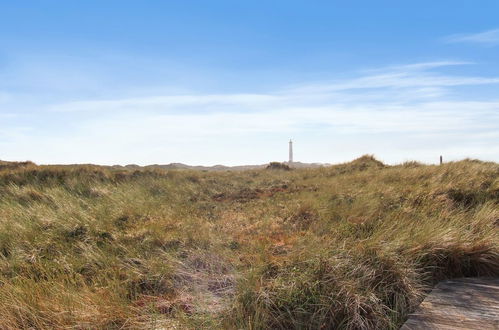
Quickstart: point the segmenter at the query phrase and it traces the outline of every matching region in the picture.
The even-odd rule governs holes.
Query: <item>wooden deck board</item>
[[[423,301],[415,313],[411,314],[400,330],[438,329],[439,330],[462,329],[499,330],[499,278],[464,278],[444,281],[439,283]]]

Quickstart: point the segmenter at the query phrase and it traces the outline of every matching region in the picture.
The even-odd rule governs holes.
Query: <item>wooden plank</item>
[[[499,294],[491,295],[486,295],[478,293],[473,293],[463,292],[457,290],[453,292],[434,292],[425,299],[425,302],[438,303],[444,303],[448,304],[449,301],[456,305],[464,305],[475,304],[480,301],[480,305],[488,306],[490,305],[494,306],[497,302],[497,298]]]
[[[444,282],[440,282],[443,283],[458,283],[475,284],[479,284],[491,286],[495,287],[499,287],[499,278],[491,278],[484,277],[480,278],[460,278],[447,280]]]
[[[467,284],[460,282],[454,283],[443,283],[436,287],[437,290],[442,292],[449,291],[453,292],[457,290],[459,291],[476,293],[489,294],[494,293],[499,295],[499,286],[486,285],[480,284]]]
[[[411,314],[406,322],[401,329],[406,330],[433,329],[437,330],[460,329],[475,329],[486,330],[490,329],[499,330],[499,278],[465,278],[444,281],[439,283],[423,301],[415,313]]]
[[[415,315],[420,315],[427,316],[430,318],[437,318],[442,314],[446,315],[451,316],[457,319],[466,319],[481,320],[479,319],[492,320],[497,319],[498,315],[490,308],[481,308],[477,306],[469,306],[469,308],[457,306],[451,304],[447,305],[439,304],[425,304]]]
[[[469,319],[456,319],[451,317],[447,317],[443,316],[437,319],[429,319],[423,316],[414,316],[409,319],[403,326],[400,330],[446,330],[450,329],[457,330],[487,329],[498,329],[499,324],[496,322],[485,322]]]

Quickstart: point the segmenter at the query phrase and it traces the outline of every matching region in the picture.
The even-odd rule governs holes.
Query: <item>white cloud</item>
[[[212,106],[223,106],[223,107],[236,105],[240,107],[268,105],[279,101],[280,97],[275,95],[257,94],[186,94],[182,95],[173,95],[131,98],[107,100],[99,100],[70,102],[61,104],[51,105],[48,110],[59,112],[90,111],[123,111],[132,110],[134,111],[142,109],[149,110],[162,110],[183,109],[190,107],[208,108]]]
[[[474,62],[466,61],[445,60],[447,61],[438,61],[422,62],[409,64],[390,66],[384,68],[380,68],[372,70],[367,70],[367,72],[392,71],[416,71],[427,70],[441,67],[450,66],[457,66],[475,64]]]
[[[408,103],[416,101],[425,101],[444,96],[448,87],[493,84],[499,84],[499,77],[486,78],[482,77],[452,76],[435,73],[428,70],[444,66],[470,64],[469,62],[447,61],[420,63],[385,68],[383,73],[367,75],[351,79],[298,86],[261,94],[242,93],[238,94],[196,94],[168,95],[147,97],[82,101],[50,105],[49,110],[59,112],[92,111],[101,113],[106,112],[117,112],[122,113],[142,111],[176,112],[180,113],[191,112],[223,112],[266,111],[272,109],[286,108],[290,106],[307,106],[320,104],[360,102],[368,103],[385,99],[389,99],[391,103],[401,102]]]
[[[491,154],[491,141],[499,128],[499,101],[482,101],[445,99],[454,86],[461,86],[499,83],[499,78],[451,76],[429,71],[442,66],[466,63],[445,61],[422,63],[386,68],[382,72],[340,81],[292,87],[266,93],[188,94],[85,101],[53,104],[41,110],[45,123],[58,120],[63,121],[65,126],[36,127],[35,131],[17,131],[15,138],[2,144],[3,154],[13,159],[30,158],[35,161],[45,163],[93,162],[105,164],[136,162],[141,164],[179,162],[213,164],[219,163],[232,164],[257,163],[284,159],[287,138],[293,137],[297,144],[297,156],[299,160],[331,162],[343,161],[363,153],[376,153],[386,161],[395,162],[407,159],[436,160],[435,153],[459,156],[457,144],[461,149],[463,159],[471,149],[474,155],[497,158],[497,154]],[[75,128],[68,133],[67,122]],[[277,152],[284,145],[282,156]]]
[[[493,29],[487,31],[471,34],[457,34],[449,36],[444,39],[450,43],[475,43],[489,45],[499,45],[499,29]]]
[[[287,139],[292,136],[297,142],[297,160],[309,161],[337,162],[365,153],[375,153],[386,161],[395,162],[408,158],[431,161],[431,154],[439,154],[468,157],[468,150],[483,158],[498,157],[490,152],[491,142],[495,132],[499,131],[499,102],[429,102],[424,104],[398,106],[387,103],[379,105],[333,105],[302,107],[284,107],[280,109],[250,113],[226,112],[213,113],[167,114],[150,113],[108,117],[84,122],[72,134],[61,137],[54,135],[36,139],[27,134],[24,139],[18,137],[10,149],[4,147],[4,152],[13,151],[13,145],[21,152],[29,150],[33,160],[41,162],[94,162],[106,164],[135,162],[140,164],[177,162],[213,164],[219,163],[230,164],[258,163],[285,159],[285,154],[279,155],[280,147],[284,152]]]
[[[396,71],[383,74],[367,76],[345,81],[343,82],[306,87],[306,91],[318,90],[327,91],[341,91],[359,89],[392,88],[398,89],[405,88],[434,87],[446,87],[472,85],[494,84],[499,83],[499,78],[470,77],[456,76],[446,76],[427,72]]]

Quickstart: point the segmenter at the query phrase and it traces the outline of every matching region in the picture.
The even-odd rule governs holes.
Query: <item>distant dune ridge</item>
[[[269,164],[251,165],[238,165],[234,166],[218,165],[211,166],[193,165],[189,165],[181,163],[171,163],[169,164],[155,164],[142,166],[134,164],[122,165],[102,166],[102,167],[120,170],[132,170],[155,169],[185,169],[190,170],[213,171],[236,171],[260,169],[266,168]],[[331,166],[331,164],[325,163],[310,163],[294,162],[290,164],[289,162],[281,162],[293,168],[318,168],[327,166]],[[34,165],[36,164],[30,161],[22,162],[4,161],[0,160],[0,168],[13,168]],[[74,164],[70,165],[58,165],[61,166],[87,165],[92,166],[99,166],[101,165],[87,164]]]
[[[187,169],[209,171],[234,171],[249,170],[266,168],[269,164],[253,165],[245,165],[227,166],[223,165],[205,166],[188,165],[180,163],[172,163],[164,165],[152,164],[154,165],[141,166],[133,164],[125,165],[126,166],[116,165],[112,166],[112,168],[117,169],[140,169],[144,168],[155,169]],[[332,164],[322,163],[310,163],[294,162],[290,164],[289,162],[282,162],[293,168],[315,168],[329,166]]]

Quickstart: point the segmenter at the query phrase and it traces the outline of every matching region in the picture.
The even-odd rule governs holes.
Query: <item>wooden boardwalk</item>
[[[463,278],[459,279],[447,280],[439,283],[423,301],[415,313],[411,314],[400,330],[439,329],[445,330],[456,329],[465,329],[470,330],[475,329],[486,330],[490,329],[499,330],[499,278]]]

